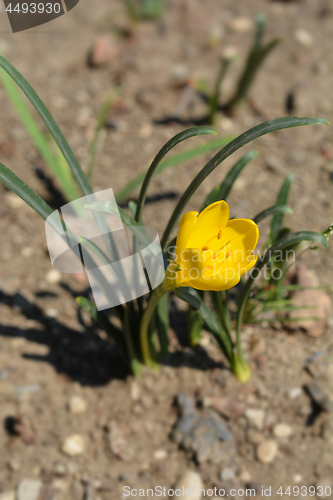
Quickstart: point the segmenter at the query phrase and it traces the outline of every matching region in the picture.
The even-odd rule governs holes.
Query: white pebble
[[[56,284],[60,282],[61,278],[61,273],[60,273],[54,269],[50,269],[46,274],[46,281],[50,284]]]
[[[257,452],[257,457],[260,462],[264,463],[268,463],[272,462],[276,455],[278,448],[278,446],[276,442],[272,440],[266,440],[268,441],[264,441],[258,445]]]
[[[299,397],[302,393],[302,389],[300,387],[296,387],[291,389],[290,389],[288,394],[290,399],[295,399]]]
[[[167,458],[167,454],[166,450],[162,449],[158,450],[156,450],[153,455],[156,460],[161,460]]]
[[[62,446],[62,450],[66,455],[73,456],[79,455],[83,453],[84,451],[84,441],[82,436],[78,434],[74,434],[66,438]]]
[[[240,473],[239,478],[240,480],[244,482],[248,482],[251,481],[252,477],[250,473],[246,470],[244,470]]]
[[[309,47],[313,45],[313,38],[311,34],[307,31],[302,29],[298,29],[300,30],[296,30],[294,34],[295,40],[301,45],[305,47]]]
[[[294,483],[301,483],[303,480],[303,476],[300,474],[295,474],[293,478]]]
[[[85,412],[87,408],[87,404],[85,400],[82,397],[78,396],[75,396],[71,397],[68,403],[68,408],[70,412],[75,414],[77,413],[81,413]]]
[[[23,479],[25,480],[21,481],[18,487],[17,494],[17,500],[38,500],[40,496],[40,492],[43,485],[41,481],[30,479]]]
[[[249,408],[245,411],[245,415],[250,425],[254,427],[259,430],[262,430],[264,425],[265,415],[266,415],[265,411],[261,409]]]
[[[287,438],[291,436],[293,432],[291,427],[289,425],[282,423],[278,424],[276,424],[273,429],[273,433],[275,437],[282,438]]]
[[[232,31],[239,32],[246,32],[251,30],[253,26],[253,23],[251,19],[247,18],[234,18],[229,24],[229,26]]]
[[[200,496],[200,491],[203,487],[202,479],[199,474],[193,471],[187,471],[179,478],[174,487],[174,492],[177,488],[181,490],[181,496],[174,496],[174,498],[187,498],[188,495],[182,495],[183,490],[187,490],[189,491],[192,486],[191,495],[191,500],[200,500],[201,494]]]
[[[220,477],[222,481],[226,481],[231,480],[235,478],[235,473],[234,469],[225,467],[227,468],[222,469],[220,475]]]

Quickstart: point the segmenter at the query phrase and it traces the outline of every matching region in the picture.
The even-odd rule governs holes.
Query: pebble
[[[312,381],[304,385],[305,390],[310,397],[313,402],[323,411],[329,413],[333,413],[333,402],[319,385],[316,382]]]
[[[295,474],[293,478],[294,483],[296,483],[297,484],[302,482],[303,480],[303,476],[300,474]]]
[[[168,454],[167,454],[166,450],[162,449],[158,450],[156,450],[153,455],[156,460],[162,460],[166,458]]]
[[[14,490],[11,490],[6,492],[0,493],[0,500],[15,500],[16,495]]]
[[[242,18],[240,17],[241,18],[236,18],[232,20],[229,24],[229,27],[232,31],[237,32],[247,32],[251,30],[253,26],[253,23],[251,19],[243,17]]]
[[[295,31],[294,36],[295,40],[301,45],[305,47],[311,47],[313,44],[313,38],[311,34],[308,31],[301,29]]]
[[[224,397],[212,397],[204,398],[203,403],[204,407],[211,407],[215,410],[220,413],[227,418],[231,420],[237,419],[239,417],[244,413],[245,407],[245,403],[237,402],[230,397],[226,396]]]
[[[96,38],[93,47],[89,56],[89,64],[96,67],[105,65],[115,58],[118,52],[118,48],[115,45],[111,37],[107,35],[101,35]]]
[[[291,389],[290,389],[288,394],[290,399],[295,399],[299,397],[302,393],[302,389],[300,387],[296,387]]]
[[[71,456],[75,456],[83,453],[84,451],[84,441],[82,436],[78,434],[74,434],[66,438],[62,446],[62,451],[67,455]]]
[[[174,490],[179,489],[181,490],[181,494],[185,489],[191,490],[191,500],[200,500],[201,494],[200,496],[200,491],[203,487],[203,483],[200,475],[193,471],[187,471],[179,478],[174,487]],[[188,495],[181,495],[179,496],[174,495],[174,498],[184,498]]]
[[[85,400],[80,396],[72,396],[68,402],[68,408],[70,412],[74,414],[81,413],[85,412],[87,408],[87,404]]]
[[[25,203],[21,198],[14,193],[12,192],[6,194],[5,199],[7,206],[9,206],[11,208],[16,209],[22,207]]]
[[[245,411],[245,415],[250,425],[258,430],[262,430],[264,426],[264,424],[266,412],[261,409],[249,408]]]
[[[37,480],[31,479],[25,479],[20,482],[20,483],[17,490],[17,500],[38,500],[40,497],[40,493],[42,486],[43,488],[43,483]]]
[[[67,471],[66,467],[62,462],[58,461],[56,461],[53,466],[53,473],[58,476],[63,476],[65,475]]]
[[[257,445],[264,441],[264,436],[262,433],[250,429],[247,433],[247,440],[251,443]]]
[[[61,278],[61,273],[55,270],[56,269],[50,269],[46,274],[46,281],[50,284],[56,284],[60,282]]]
[[[235,477],[236,476],[235,471],[234,469],[225,467],[227,468],[223,468],[220,473],[220,479],[223,481],[233,480]]]
[[[53,319],[51,318],[55,318],[59,315],[59,311],[55,308],[47,308],[45,312],[45,313],[47,317]]]
[[[138,384],[136,380],[132,381],[130,389],[130,395],[132,400],[135,401],[139,401],[141,392]]]
[[[273,429],[273,433],[275,437],[280,438],[287,438],[291,436],[293,432],[292,428],[289,425],[282,423],[278,424],[276,424]]]
[[[259,444],[257,448],[257,457],[260,462],[264,463],[268,463],[272,462],[276,455],[278,448],[278,446],[276,442],[272,440],[266,440]]]
[[[251,481],[252,477],[248,470],[242,470],[242,471],[239,475],[239,479],[244,482],[246,483],[250,481]]]

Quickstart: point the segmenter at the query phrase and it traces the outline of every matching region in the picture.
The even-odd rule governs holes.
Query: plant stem
[[[210,124],[213,125],[216,120],[216,115],[220,98],[221,85],[224,78],[232,60],[230,59],[222,59],[221,65],[219,73],[217,78],[214,92],[211,97],[210,102]]]
[[[148,304],[144,312],[141,320],[140,329],[140,339],[143,361],[145,365],[151,366],[153,365],[153,361],[151,357],[151,352],[149,342],[149,327],[152,316],[156,307],[161,296],[155,293],[156,289],[151,295],[149,299]]]

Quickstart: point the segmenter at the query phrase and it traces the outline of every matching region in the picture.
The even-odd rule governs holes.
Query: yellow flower
[[[240,277],[248,271],[255,265],[257,258],[253,253],[258,241],[259,231],[257,226],[252,220],[244,219],[237,219],[229,220],[229,205],[224,201],[219,201],[210,205],[200,213],[194,211],[186,213],[181,217],[174,258],[170,264],[164,284],[166,288],[174,288],[188,286],[201,290],[219,291],[228,289],[234,286],[240,281]]]

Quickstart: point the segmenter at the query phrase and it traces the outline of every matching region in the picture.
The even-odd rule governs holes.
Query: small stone
[[[237,419],[239,417],[244,413],[245,408],[245,404],[234,400],[230,397],[226,396],[227,397],[213,397],[204,399],[203,404],[206,407],[211,407],[215,410],[220,413],[227,418],[231,420]]]
[[[32,256],[34,252],[33,248],[29,247],[26,247],[21,250],[21,256],[24,258],[28,258]]]
[[[264,441],[264,435],[261,433],[260,432],[249,429],[249,431],[247,433],[247,440],[252,444],[258,445],[259,444]]]
[[[84,441],[82,436],[78,434],[74,434],[66,438],[62,446],[62,450],[66,455],[70,456],[74,456],[82,454],[84,451]]]
[[[186,489],[191,492],[191,500],[200,500],[201,496],[200,491],[203,487],[203,483],[201,478],[199,474],[193,471],[188,471],[180,477],[174,486],[174,490],[179,489],[182,491],[180,496],[174,496],[174,498],[185,498],[188,496],[185,492],[185,495],[182,494]]]
[[[251,19],[247,18],[243,17],[245,18],[236,18],[232,20],[229,24],[229,27],[232,31],[237,32],[247,32],[251,30],[253,26],[253,23]]]
[[[15,209],[22,207],[25,203],[21,198],[14,193],[12,192],[10,192],[5,195],[5,201],[8,207]]]
[[[264,426],[264,424],[266,412],[261,409],[249,408],[245,411],[245,415],[250,425],[258,430],[262,430]]]
[[[65,465],[61,462],[60,461],[56,461],[53,466],[53,473],[58,476],[62,476],[66,475],[67,470]]]
[[[85,400],[80,396],[72,396],[68,402],[68,408],[70,412],[74,414],[81,413],[85,412],[87,408],[87,404]]]
[[[299,397],[302,393],[302,389],[300,387],[296,387],[291,389],[290,389],[288,393],[290,399],[295,399]]]
[[[295,40],[301,45],[305,47],[311,47],[313,44],[313,38],[311,34],[308,31],[301,29],[295,31],[294,36]]]
[[[276,442],[272,440],[266,440],[259,444],[257,448],[257,457],[260,462],[264,463],[268,463],[272,462],[276,455],[278,448],[278,446]]]
[[[113,41],[109,36],[105,35],[101,35],[96,38],[93,47],[88,57],[88,61],[89,65],[96,67],[106,65],[116,57],[118,50]]]
[[[247,470],[243,470],[239,475],[239,479],[245,483],[250,482],[252,478],[251,474]]]
[[[38,500],[40,497],[41,490],[44,484],[40,481],[31,479],[25,479],[18,484],[17,495],[17,500]]]
[[[15,472],[19,470],[20,468],[20,464],[15,458],[11,458],[7,463],[8,468],[12,471]]]
[[[225,467],[227,468],[223,468],[220,473],[220,479],[223,481],[227,481],[232,480],[234,479],[236,475],[234,469]]]
[[[316,382],[312,381],[306,384],[305,384],[304,388],[307,393],[310,397],[313,402],[323,411],[329,413],[333,413],[333,403],[328,396],[320,386]]]
[[[59,311],[55,308],[47,308],[45,312],[46,316],[49,318],[55,318],[59,315]]]
[[[137,382],[138,381],[133,380],[131,384],[130,391],[130,395],[132,400],[135,401],[139,401],[140,397],[140,392],[141,394],[140,388]]]
[[[158,450],[156,450],[153,455],[156,460],[162,460],[166,458],[167,458],[168,454],[167,454],[166,450],[162,449]]]
[[[295,474],[293,478],[294,483],[297,484],[302,482],[303,480],[303,476],[300,474]]]
[[[116,421],[112,420],[109,425],[109,442],[110,448],[113,454],[118,458],[126,462],[133,458],[134,452],[133,448],[129,445],[128,441],[124,433]]]
[[[54,269],[50,269],[46,274],[46,281],[50,284],[56,284],[60,282],[61,278],[61,273],[60,273]]]
[[[292,429],[289,425],[282,423],[278,424],[276,424],[273,429],[273,433],[275,437],[280,438],[289,438],[292,434],[293,433]]]
[[[6,492],[0,493],[0,500],[15,500],[16,497],[14,489]]]
[[[295,306],[305,308],[302,311],[302,318],[301,320],[288,323],[288,318],[285,322],[290,329],[304,329],[311,337],[320,337],[327,329],[329,319],[332,313],[332,301],[329,295],[322,290],[307,289],[309,290],[297,290],[292,296],[292,305]],[[289,317],[291,319],[295,319],[299,318],[299,310],[296,309],[290,312]],[[319,319],[311,319],[314,317]]]

